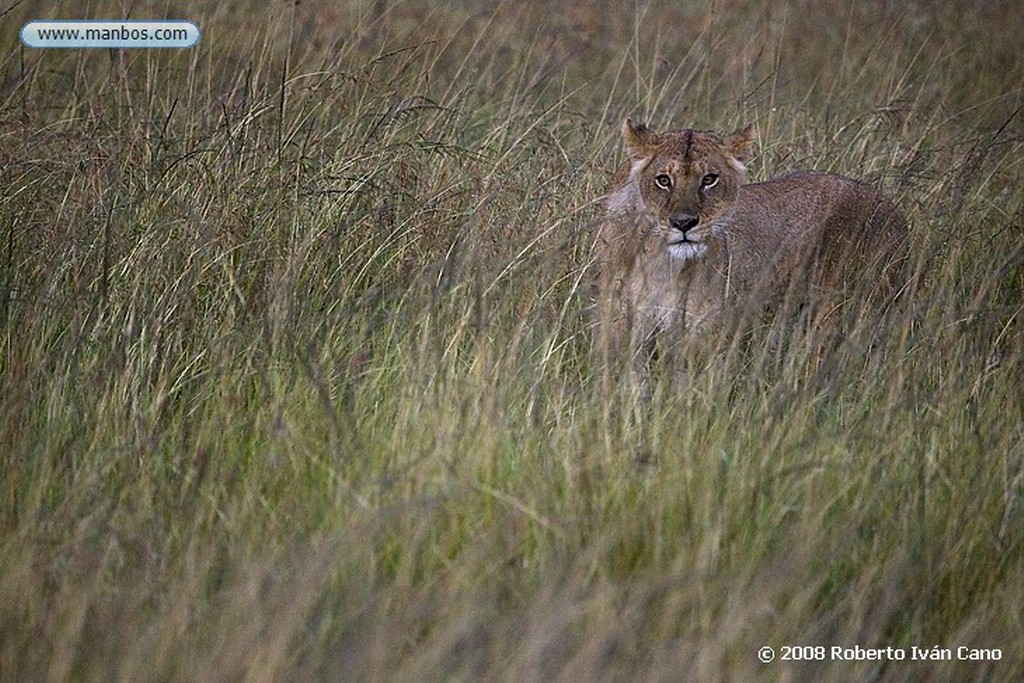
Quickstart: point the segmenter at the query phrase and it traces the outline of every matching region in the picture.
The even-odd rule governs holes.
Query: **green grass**
[[[863,3],[643,2],[611,10],[589,3],[312,2],[292,3],[133,4],[132,18],[189,18],[203,29],[199,46],[183,51],[26,50],[16,32],[30,18],[124,16],[120,4],[96,2],[77,12],[32,0],[0,8],[0,371],[0,676],[6,680],[1020,680],[1024,675],[1024,330],[1022,21],[1015,3]],[[816,363],[799,345],[771,354],[754,345],[694,370],[685,386],[659,382],[649,405],[639,410],[626,387],[602,399],[589,349],[589,236],[607,180],[623,157],[616,132],[625,115],[665,125],[730,129],[753,122],[760,138],[753,179],[808,167],[870,179],[894,197],[912,222],[914,283],[872,347],[853,337]],[[757,662],[761,645],[862,646],[1002,648],[1000,662]],[[639,434],[646,432],[653,461],[637,464]]]

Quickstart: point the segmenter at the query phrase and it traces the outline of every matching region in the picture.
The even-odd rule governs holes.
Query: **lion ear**
[[[742,165],[752,156],[754,141],[754,131],[752,123],[747,126],[734,132],[726,138],[725,143],[727,149],[732,157]]]
[[[650,156],[654,149],[659,143],[657,134],[645,125],[636,123],[630,118],[626,118],[622,126],[622,138],[632,158],[641,159]]]

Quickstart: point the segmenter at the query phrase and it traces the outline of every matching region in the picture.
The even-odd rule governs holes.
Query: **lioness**
[[[895,295],[901,264],[906,255],[906,221],[895,206],[871,186],[839,175],[805,172],[793,173],[765,182],[744,185],[745,163],[751,153],[753,134],[750,126],[723,138],[711,131],[685,130],[658,133],[627,118],[621,131],[630,159],[614,176],[604,201],[605,214],[596,234],[598,341],[608,359],[629,357],[645,386],[648,360],[653,352],[687,356],[728,313],[762,314],[765,308],[795,294],[808,302],[840,302],[854,295],[865,306],[877,308]],[[831,309],[823,305],[821,316]]]

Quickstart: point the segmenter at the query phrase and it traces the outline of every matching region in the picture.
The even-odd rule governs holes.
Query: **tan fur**
[[[621,132],[631,159],[615,175],[605,198],[605,214],[596,234],[598,340],[607,358],[631,358],[642,373],[652,347],[668,354],[688,353],[731,312],[761,313],[770,303],[798,289],[807,299],[829,295],[840,301],[855,291],[873,308],[893,297],[906,247],[906,221],[893,204],[871,186],[842,176],[819,173],[794,173],[762,183],[743,185],[745,165],[754,141],[750,126],[724,138],[712,132],[687,130],[658,133],[627,119]]]

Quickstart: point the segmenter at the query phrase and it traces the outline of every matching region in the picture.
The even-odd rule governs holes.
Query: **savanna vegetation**
[[[1016,2],[637,1],[631,3],[358,1],[65,3],[9,0],[0,6],[0,672],[3,680],[1018,681],[1024,678],[1024,154],[1024,19]],[[649,404],[638,406],[631,391],[598,392],[600,369],[590,350],[590,234],[607,180],[624,158],[617,129],[627,114],[660,128],[689,126],[726,131],[753,122],[759,139],[751,179],[812,167],[870,180],[894,197],[911,222],[910,284],[873,339],[841,339],[821,358],[800,344],[761,345],[756,333],[690,371],[686,383],[657,382]],[[191,19],[203,32],[197,47],[172,50],[40,50],[23,47],[17,32],[31,18]],[[906,649],[903,661],[781,661],[789,645]],[[910,661],[913,648],[998,648],[999,661]],[[776,649],[773,663],[758,661],[762,646]],[[650,456],[636,457],[641,432]]]

